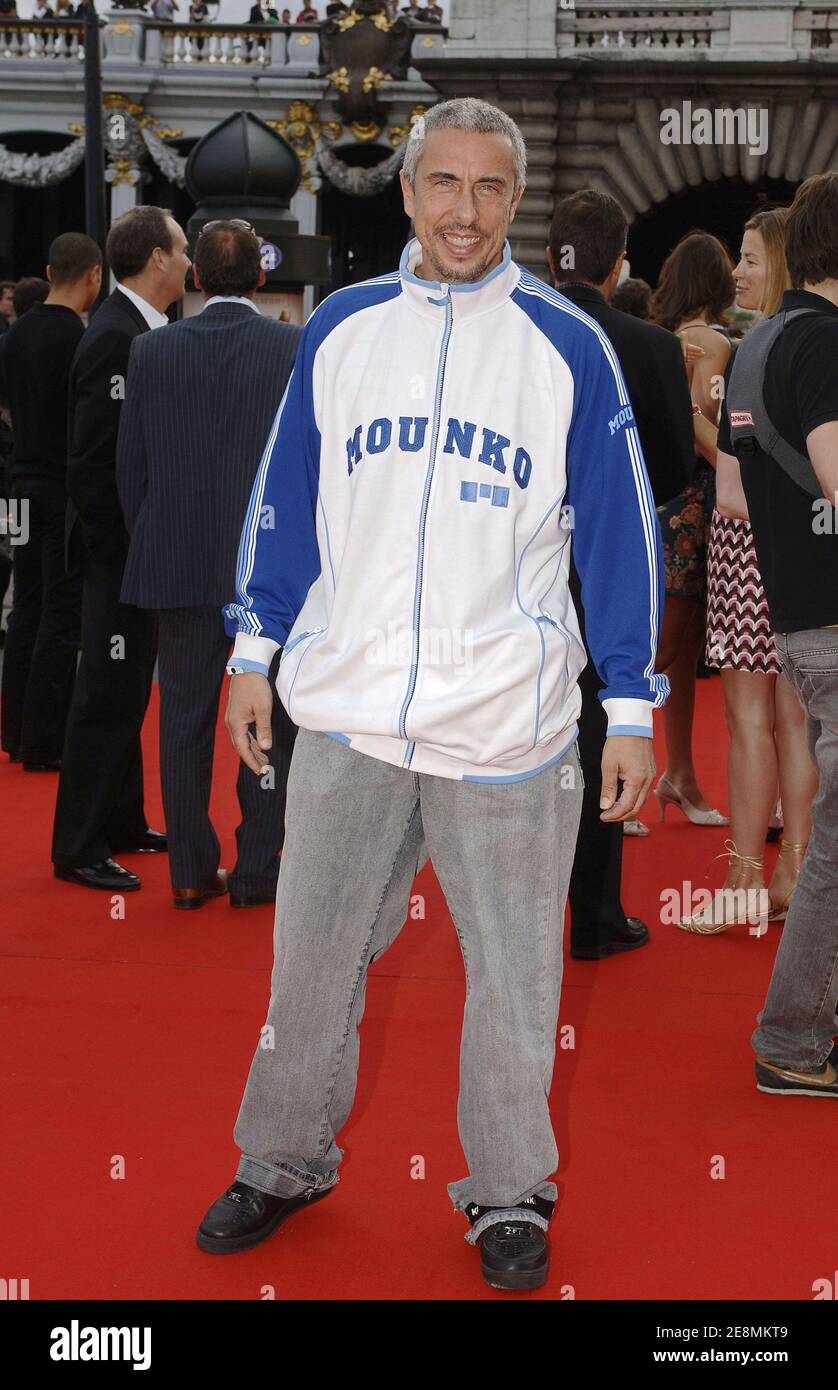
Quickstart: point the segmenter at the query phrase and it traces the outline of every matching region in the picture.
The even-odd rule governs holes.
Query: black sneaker
[[[832,1051],[819,1072],[810,1073],[779,1067],[768,1062],[757,1053],[755,1063],[755,1071],[758,1090],[765,1093],[787,1095],[828,1096],[838,1097],[838,1047],[833,1047]]]
[[[309,1189],[299,1197],[286,1198],[264,1193],[241,1181],[235,1181],[220,1198],[213,1203],[202,1220],[196,1235],[196,1245],[203,1251],[217,1254],[234,1253],[250,1249],[265,1240],[293,1213],[325,1197],[334,1188]]]
[[[554,1207],[553,1201],[541,1197],[533,1196],[512,1208],[470,1205],[465,1210],[472,1227],[487,1212],[505,1210],[520,1212],[520,1219],[516,1216],[490,1224],[478,1238],[477,1243],[481,1256],[481,1271],[485,1282],[492,1287],[509,1290],[527,1290],[541,1287],[546,1280],[549,1266],[549,1247],[545,1231],[526,1217],[533,1211],[549,1221]]]

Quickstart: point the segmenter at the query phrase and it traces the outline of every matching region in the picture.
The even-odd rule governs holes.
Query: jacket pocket
[[[277,687],[278,693],[286,692],[285,706],[289,717],[293,719],[291,704],[294,687],[305,657],[313,645],[327,633],[327,625],[322,625],[314,629],[298,634],[284,650],[277,677]]]
[[[569,680],[568,662],[571,638],[566,629],[550,612],[540,609],[537,621],[545,646],[544,660],[539,686],[539,702],[535,744],[546,740],[560,731],[564,724]]]

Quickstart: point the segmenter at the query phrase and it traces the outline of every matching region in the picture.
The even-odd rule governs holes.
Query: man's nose
[[[476,208],[471,188],[462,185],[453,209],[455,216],[461,225],[468,226],[473,225],[477,217]]]

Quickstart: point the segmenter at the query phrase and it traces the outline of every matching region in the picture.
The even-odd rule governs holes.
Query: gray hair
[[[449,100],[436,105],[415,121],[410,132],[403,163],[403,172],[412,188],[415,183],[416,170],[428,131],[437,128],[447,128],[480,133],[499,133],[507,136],[512,143],[515,172],[515,192],[525,184],[527,159],[525,144],[519,127],[506,113],[491,104],[476,98],[467,97]]]

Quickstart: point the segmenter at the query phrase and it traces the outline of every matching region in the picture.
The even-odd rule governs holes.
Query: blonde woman
[[[744,890],[746,896],[725,894],[717,908],[707,908],[680,923],[686,931],[714,935],[767,910],[768,920],[784,920],[811,829],[811,806],[818,779],[807,747],[803,707],[782,672],[774,643],[749,521],[725,513],[725,497],[722,492],[712,520],[708,559],[707,661],[720,667],[730,739],[728,781],[732,839],[726,842],[729,863],[724,888]],[[787,209],[762,210],[746,223],[735,278],[737,307],[773,316],[790,284],[785,260],[784,235]],[[785,833],[766,897],[763,864],[766,833],[775,805],[778,780],[784,815]]]

